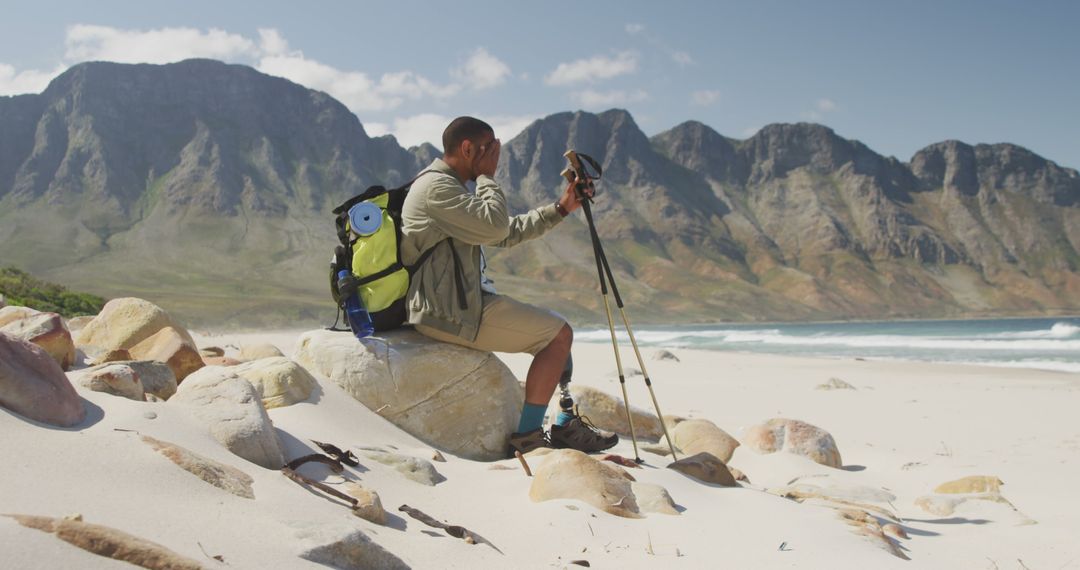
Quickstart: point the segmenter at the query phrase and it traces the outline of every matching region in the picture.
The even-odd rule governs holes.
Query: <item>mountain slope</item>
[[[1007,144],[970,146],[953,140],[931,145],[903,164],[817,124],[771,124],[747,140],[728,139],[701,123],[687,122],[649,139],[624,110],[560,113],[538,120],[505,145],[497,174],[515,211],[554,201],[562,190],[566,148],[592,154],[605,168],[594,207],[598,228],[632,316],[653,321],[768,320],[960,316],[1076,312],[1080,305],[1080,178],[1075,170],[1062,168],[1022,148]],[[0,98],[0,261],[18,264],[41,276],[105,295],[136,294],[160,302],[197,323],[283,324],[333,318],[326,293],[326,264],[335,241],[329,209],[372,183],[401,183],[439,154],[431,144],[403,150],[391,136],[370,138],[354,115],[328,95],[247,68],[203,59],[167,65],[82,64],[59,76],[42,94]],[[493,274],[502,290],[589,322],[602,318],[595,265],[583,218],[578,214],[544,238],[510,250],[489,250]]]

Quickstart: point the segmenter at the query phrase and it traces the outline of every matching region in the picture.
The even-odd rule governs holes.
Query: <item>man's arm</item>
[[[524,214],[512,217],[509,224],[509,232],[505,239],[491,244],[496,247],[511,247],[525,241],[538,238],[562,221],[562,217],[553,203],[532,210]]]
[[[436,180],[428,190],[426,197],[426,207],[427,213],[439,229],[451,237],[473,245],[482,245],[491,244],[506,239],[510,230],[511,224],[506,205],[505,197],[500,187],[489,176],[479,176],[477,183],[477,190],[475,195],[469,193],[462,185],[450,180]]]

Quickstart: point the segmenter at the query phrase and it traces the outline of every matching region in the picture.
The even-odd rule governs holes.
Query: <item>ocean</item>
[[[801,356],[862,358],[880,360],[904,360],[961,363],[1028,368],[1080,373],[1080,317],[1068,318],[1001,319],[775,324],[758,325],[738,324],[634,327],[635,337],[641,347],[687,348]],[[610,343],[610,332],[605,329],[575,330],[575,341]],[[624,330],[619,335],[622,342],[629,342]]]

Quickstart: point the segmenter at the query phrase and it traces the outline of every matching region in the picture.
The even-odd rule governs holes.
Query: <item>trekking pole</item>
[[[583,193],[583,185],[591,185],[590,179],[581,162],[583,156],[597,172],[598,176],[602,172],[599,166],[593,158],[569,150],[564,156],[570,161],[572,169],[568,169],[562,173],[570,181],[579,180],[578,189],[593,245],[594,255],[597,259],[598,271],[603,270],[600,275],[601,288],[617,363],[618,371],[622,386],[628,422],[631,428],[631,436],[634,441],[635,456],[637,456],[636,436],[630,413],[623,372],[611,312],[606,293],[605,281],[610,284],[618,308],[629,337],[665,437],[674,460],[678,460],[677,455],[657,400],[653,386],[628,318],[612,272],[601,243],[591,211],[591,197]],[[640,457],[636,457],[637,462],[641,462]]]

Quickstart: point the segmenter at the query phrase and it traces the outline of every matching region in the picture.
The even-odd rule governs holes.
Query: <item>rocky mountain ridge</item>
[[[595,156],[605,168],[595,206],[598,227],[632,314],[653,321],[771,320],[1075,313],[1080,306],[1080,175],[1013,144],[973,145],[948,140],[924,148],[905,164],[816,124],[771,124],[746,140],[730,139],[693,120],[648,138],[625,111],[558,113],[536,121],[504,146],[497,175],[517,212],[556,199],[567,147]],[[399,183],[439,154],[433,146],[402,149],[392,137],[369,137],[356,117],[330,96],[244,67],[203,60],[166,65],[81,64],[57,78],[42,94],[0,98],[0,261],[19,264],[37,274],[106,295],[141,295],[198,322],[287,323],[333,318],[326,295],[326,264],[334,239],[330,208],[373,182]],[[501,289],[587,322],[599,318],[595,269],[583,221],[576,216],[541,240],[490,254],[495,277]]]

